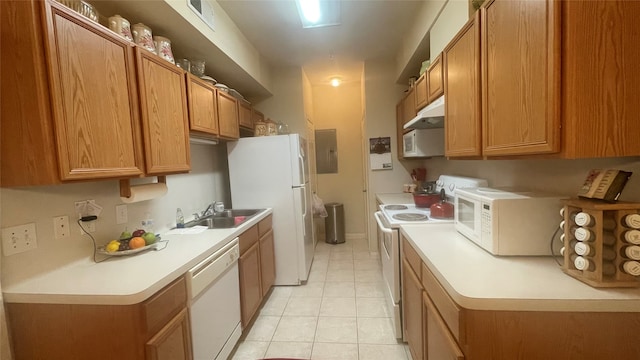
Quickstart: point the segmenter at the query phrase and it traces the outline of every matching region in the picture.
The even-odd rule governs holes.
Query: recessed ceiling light
[[[304,19],[313,24],[317,23],[320,18],[320,9],[319,0],[298,0],[299,9]]]
[[[303,28],[309,28],[329,26],[340,24],[340,2],[336,0],[296,0],[296,4]]]
[[[341,80],[340,79],[336,77],[337,78],[332,78],[330,82],[333,87],[337,87],[341,84]]]

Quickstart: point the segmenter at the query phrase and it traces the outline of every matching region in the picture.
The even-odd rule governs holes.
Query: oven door
[[[400,279],[400,260],[399,231],[390,227],[387,225],[383,213],[379,211],[374,214],[376,219],[382,269],[383,277],[385,285],[385,295],[392,317],[394,328],[396,338],[402,338],[401,306]]]

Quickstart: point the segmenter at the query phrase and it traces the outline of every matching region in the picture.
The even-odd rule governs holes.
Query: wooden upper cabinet
[[[427,103],[430,103],[438,98],[444,94],[443,70],[442,61],[442,53],[436,57],[436,58],[426,71],[427,87]]]
[[[427,93],[428,92],[427,85],[428,81],[427,80],[427,75],[425,71],[418,79],[415,84],[415,93],[416,111],[418,111],[427,105],[429,101]]]
[[[560,151],[559,80],[560,53],[556,51],[560,43],[560,6],[558,1],[514,1],[490,0],[481,9],[482,39],[482,91],[483,111],[482,122],[483,154],[488,156],[556,153]],[[589,61],[586,59],[580,59],[576,61]]]
[[[562,83],[563,155],[567,158],[580,158],[634,156],[640,155],[640,102],[637,97],[640,92],[640,67],[638,66],[640,37],[638,29],[638,20],[640,16],[640,1],[561,1],[563,33],[562,38]]]
[[[242,100],[237,100],[238,108],[238,120],[239,126],[245,128],[249,129],[253,129],[253,125],[252,110],[251,106]]]
[[[218,126],[217,99],[215,87],[203,80],[191,74],[187,73],[187,93],[189,112],[189,120],[190,130],[199,135],[209,136],[214,137],[218,135],[219,128]]]
[[[185,77],[181,69],[150,52],[137,47],[138,78],[139,84],[146,166],[146,173],[152,175],[186,172],[190,171],[190,152]]]
[[[417,113],[416,108],[415,86],[409,90],[406,96],[403,101],[403,115],[404,123],[406,123],[415,117]]]
[[[451,157],[476,157],[482,155],[481,140],[481,125],[480,118],[481,114],[480,73],[480,39],[479,16],[477,12],[475,17],[470,19],[444,50],[443,54],[444,62],[444,82],[445,104],[445,155]]]
[[[139,127],[133,51],[131,44],[119,38],[108,30],[81,18],[66,7],[54,2],[2,1],[2,172],[2,186],[40,185],[57,183],[61,181],[137,176],[144,172],[139,139]]]
[[[220,131],[220,137],[227,139],[234,140],[239,138],[238,112],[237,101],[234,97],[222,91],[217,91],[218,109],[218,115]]]

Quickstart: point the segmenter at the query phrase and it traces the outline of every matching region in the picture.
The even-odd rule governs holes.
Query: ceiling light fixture
[[[298,7],[303,19],[313,24],[317,23],[320,19],[321,14],[319,0],[297,0]]]
[[[296,4],[303,28],[311,28],[338,25],[340,24],[340,2],[335,0],[296,0]]]
[[[337,78],[332,78],[330,82],[333,87],[337,87],[341,84],[341,80],[340,79],[336,77]]]

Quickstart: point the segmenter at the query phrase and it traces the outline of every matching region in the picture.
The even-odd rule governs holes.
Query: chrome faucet
[[[213,214],[214,204],[215,203],[210,203],[205,210],[201,212],[200,216],[199,216],[200,218],[208,216]]]
[[[199,214],[198,213],[194,213],[195,218],[198,219],[224,211],[224,203],[220,201],[216,201],[214,202],[209,204],[206,209]]]

